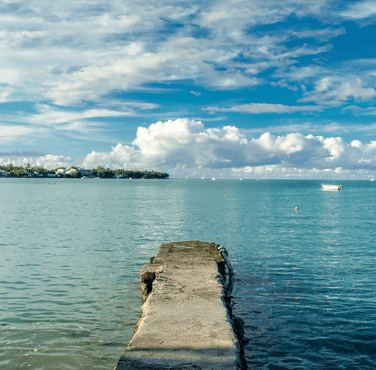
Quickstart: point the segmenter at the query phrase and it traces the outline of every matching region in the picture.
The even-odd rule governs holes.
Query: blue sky
[[[342,178],[369,179],[376,171],[376,88],[376,3],[372,1],[287,0],[283,1],[218,0],[204,1],[100,1],[0,0],[0,164],[41,165],[47,168],[76,165],[92,168],[100,165],[115,168],[159,170],[169,172],[172,177],[267,178]]]

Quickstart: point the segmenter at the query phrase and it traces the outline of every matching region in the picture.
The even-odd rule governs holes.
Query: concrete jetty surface
[[[218,251],[215,243],[207,243],[196,241],[185,241],[161,245],[153,262],[142,267],[141,278],[143,301],[141,317],[135,328],[135,334],[117,365],[115,370],[134,369],[236,369],[243,368],[239,344],[236,334],[231,309],[225,296],[225,262]]]

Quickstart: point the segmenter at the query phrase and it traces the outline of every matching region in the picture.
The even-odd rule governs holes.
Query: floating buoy
[[[296,207],[295,206],[295,210],[298,210],[300,208]]]

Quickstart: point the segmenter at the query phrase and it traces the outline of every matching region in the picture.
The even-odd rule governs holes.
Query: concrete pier
[[[231,369],[244,369],[239,342],[235,333],[236,327],[226,293],[225,262],[214,243],[207,243],[196,241],[185,241],[161,245],[153,262],[142,267],[141,278],[143,301],[141,317],[135,328],[135,334],[117,365],[116,370],[133,369]]]

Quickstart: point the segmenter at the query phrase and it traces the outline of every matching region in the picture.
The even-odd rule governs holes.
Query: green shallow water
[[[214,241],[227,247],[236,272],[234,299],[236,313],[244,320],[247,338],[246,357],[249,367],[274,369],[337,368],[376,368],[376,302],[374,296],[376,281],[375,222],[376,186],[374,182],[343,181],[343,192],[322,192],[319,181],[235,180],[104,180],[48,179],[0,179],[0,369],[113,369],[131,338],[140,313],[141,297],[139,278],[141,268],[164,242],[184,240]]]

